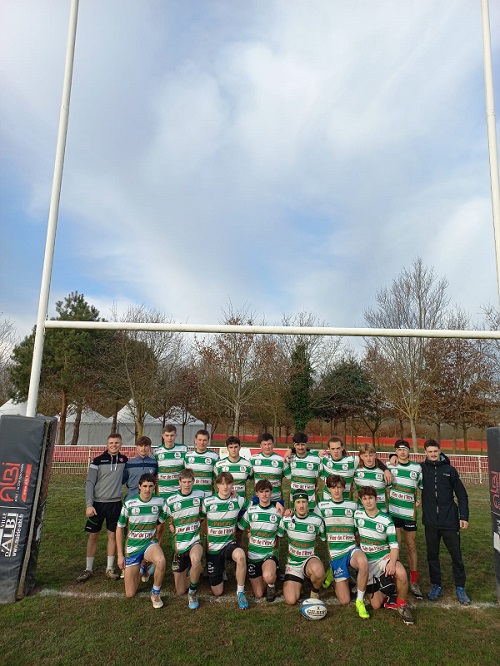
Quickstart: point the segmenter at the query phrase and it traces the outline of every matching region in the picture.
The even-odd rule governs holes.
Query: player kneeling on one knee
[[[155,478],[152,474],[146,473],[140,477],[138,486],[139,494],[132,497],[124,502],[118,523],[116,534],[118,567],[125,570],[124,580],[126,596],[130,598],[136,594],[141,576],[140,567],[142,560],[155,564],[154,582],[151,593],[151,600],[154,608],[160,608],[164,605],[160,595],[161,587],[165,573],[166,565],[164,554],[158,542],[166,515],[163,508],[164,500],[154,494],[156,483]],[[124,529],[128,530],[125,554],[123,546]]]
[[[309,510],[309,501],[308,494],[304,492],[296,492],[293,496],[293,514],[289,516],[284,516],[281,520],[277,535],[281,537],[287,534],[288,538],[288,556],[283,586],[283,594],[286,603],[292,605],[299,600],[303,583],[306,578],[310,579],[311,587],[310,597],[319,598],[319,592],[325,577],[325,572],[322,562],[315,553],[315,544],[317,535],[324,539],[324,522],[320,516]]]
[[[380,608],[390,593],[389,587],[395,582],[397,595],[396,600],[396,607],[405,624],[414,624],[413,616],[407,604],[408,584],[408,579],[405,569],[398,559],[399,553],[399,548],[394,524],[391,518],[377,509],[377,494],[375,489],[371,487],[361,487],[357,494],[364,508],[356,510],[355,521],[359,534],[361,547],[367,556],[369,567],[369,587],[369,592],[368,596],[374,609]]]
[[[244,591],[247,567],[245,553],[234,537],[238,519],[243,515],[247,502],[241,497],[233,494],[234,477],[228,472],[220,472],[215,480],[216,493],[204,499],[202,505],[202,517],[206,518],[207,552],[206,556],[209,579],[212,591],[215,596],[222,595],[224,587],[223,576],[225,561],[234,561],[236,565],[237,601],[240,609],[248,609],[248,604]]]

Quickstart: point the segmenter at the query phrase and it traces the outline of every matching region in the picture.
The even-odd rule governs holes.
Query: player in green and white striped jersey
[[[372,486],[359,488],[358,495],[363,507],[355,512],[355,522],[359,535],[361,547],[368,560],[369,570],[369,580],[368,597],[374,610],[380,608],[384,603],[389,593],[387,587],[394,589],[393,579],[395,579],[397,595],[396,601],[397,609],[405,624],[413,624],[414,620],[410,610],[407,605],[408,581],[406,572],[402,564],[398,560],[399,550],[395,527],[390,516],[379,511],[377,507],[377,492]]]
[[[210,435],[208,431],[203,429],[196,432],[194,443],[194,450],[187,453],[185,459],[185,467],[193,470],[195,480],[193,489],[204,492],[205,496],[212,494],[213,490],[213,474],[215,465],[220,458],[216,452],[208,450]]]
[[[359,463],[353,478],[353,486],[359,491],[360,488],[368,486],[375,488],[377,495],[377,506],[380,511],[387,513],[387,506],[386,489],[388,484],[383,471],[377,465],[377,460],[375,447],[371,444],[366,443],[359,446]],[[358,505],[361,505],[358,495]],[[351,488],[351,496],[352,494],[353,488]]]
[[[342,605],[349,605],[351,597],[349,586],[349,565],[357,570],[357,590],[356,609],[361,619],[368,619],[369,615],[366,609],[364,600],[368,579],[368,562],[366,556],[356,544],[354,515],[357,508],[356,502],[344,498],[344,492],[346,484],[345,478],[338,475],[330,475],[327,479],[327,487],[330,493],[330,500],[319,502],[315,510],[322,518],[324,522],[330,558],[330,567],[335,584],[335,594]]]
[[[128,598],[135,596],[138,588],[141,574],[140,569],[141,562],[145,560],[155,565],[154,582],[151,593],[151,600],[154,608],[161,608],[163,604],[160,593],[166,566],[164,554],[158,542],[161,531],[161,526],[166,518],[163,499],[154,494],[156,482],[154,475],[147,473],[140,477],[138,487],[140,493],[124,501],[118,522],[116,533],[118,567],[124,571],[125,594]],[[124,552],[124,530],[128,530],[125,548]]]
[[[253,470],[255,483],[261,479],[265,479],[269,480],[273,488],[271,501],[284,504],[282,496],[282,480],[285,473],[288,469],[288,460],[274,452],[274,437],[269,433],[264,433],[259,436],[258,441],[262,451],[251,456],[250,460]]]
[[[409,457],[410,445],[406,440],[397,440],[395,444],[397,463],[389,467],[393,476],[393,481],[389,493],[389,513],[395,524],[400,550],[403,531],[410,575],[410,589],[416,599],[424,599],[418,583],[418,559],[416,543],[417,519],[416,515],[419,504],[417,490],[422,488],[422,469],[420,464],[411,462]]]
[[[169,496],[165,501],[165,514],[172,519],[173,535],[173,570],[176,592],[179,596],[188,592],[188,607],[195,610],[198,606],[197,589],[202,570],[203,547],[200,540],[200,527],[202,503],[205,496],[202,491],[194,490],[194,472],[190,469],[183,469],[179,476],[180,491]],[[188,568],[191,572],[188,578]]]
[[[312,587],[310,597],[319,598],[319,592],[325,576],[325,571],[321,561],[315,552],[315,542],[318,535],[324,540],[325,536],[324,522],[320,516],[315,513],[309,511],[309,499],[306,492],[298,492],[293,497],[294,513],[290,516],[284,516],[281,520],[277,533],[278,537],[288,535],[288,557],[283,586],[283,593],[286,604],[293,605],[300,599],[302,585],[306,577],[310,579]]]
[[[180,488],[178,480],[180,473],[184,467],[184,462],[187,451],[187,446],[175,443],[176,430],[175,426],[171,424],[167,424],[163,429],[162,437],[164,444],[154,449],[153,453],[158,465],[158,493],[164,500],[170,495],[179,491]]]
[[[307,448],[308,438],[307,434],[299,432],[293,435],[294,448],[284,475],[286,478],[290,479],[290,505],[292,502],[292,498],[295,493],[300,491],[307,492],[309,499],[309,508],[312,510],[316,504],[316,493],[319,482],[320,459],[317,451],[311,451]]]
[[[212,591],[215,596],[222,595],[224,586],[223,577],[225,561],[234,561],[236,566],[237,598],[239,609],[248,609],[248,603],[245,596],[244,589],[246,574],[246,556],[244,551],[235,539],[235,531],[238,520],[244,513],[246,503],[244,499],[238,496],[233,497],[233,476],[228,472],[221,472],[215,479],[216,493],[204,499],[202,505],[202,517],[206,518],[207,546],[207,553],[206,557],[210,583]]]
[[[321,456],[321,465],[319,475],[320,479],[325,480],[325,485],[323,495],[323,500],[331,500],[330,493],[326,485],[327,477],[333,474],[338,475],[344,478],[346,483],[344,494],[344,499],[348,500],[353,477],[359,463],[359,458],[352,455],[348,455],[341,437],[334,435],[328,440],[328,451]]]
[[[238,522],[239,530],[248,530],[249,537],[248,542],[248,572],[253,591],[256,598],[262,598],[267,589],[267,601],[272,602],[275,598],[275,586],[277,573],[279,550],[278,545],[277,532],[280,520],[280,515],[275,506],[271,502],[272,486],[268,480],[259,480],[254,488],[259,501],[259,504],[251,504]]]
[[[241,444],[240,439],[235,436],[229,436],[226,441],[226,445],[228,456],[224,458],[220,458],[216,463],[214,467],[214,478],[221,472],[228,472],[233,476],[234,482],[234,491],[241,497],[246,498],[246,484],[247,480],[253,477],[253,470],[252,465],[249,460],[240,456]]]

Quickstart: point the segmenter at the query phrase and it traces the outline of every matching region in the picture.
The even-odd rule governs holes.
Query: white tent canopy
[[[84,408],[82,411],[79,429],[78,444],[91,446],[105,442],[111,431],[112,420],[89,408]],[[65,443],[71,445],[78,409],[73,403],[68,409],[66,420],[65,435]]]
[[[27,402],[15,403],[13,399],[9,399],[5,404],[0,407],[0,415],[19,415],[26,416]]]
[[[189,413],[184,411],[179,407],[174,407],[167,413],[166,423],[171,423],[175,425],[177,429],[177,436],[176,441],[189,445],[193,443],[196,432],[200,429],[205,427],[204,423]],[[132,399],[117,413],[117,429],[122,436],[124,445],[134,445],[135,421],[134,417],[135,411],[135,405]],[[143,434],[151,438],[153,447],[161,444],[162,419],[146,414],[144,422]],[[207,425],[207,430],[211,433],[211,427]]]

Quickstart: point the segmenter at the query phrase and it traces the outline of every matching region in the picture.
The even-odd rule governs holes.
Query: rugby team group
[[[257,440],[261,450],[247,459],[241,455],[241,441],[233,435],[226,440],[227,457],[221,458],[209,448],[209,431],[198,430],[192,450],[176,441],[176,427],[168,424],[163,428],[162,444],[153,449],[149,437],[138,437],[135,457],[129,459],[120,452],[122,440],[118,432],[108,436],[106,450],[91,462],[86,481],[86,526],[88,534],[86,566],[76,581],[83,583],[92,577],[98,539],[105,520],[107,532],[107,577],[116,580],[123,577],[126,597],[134,597],[140,584],[153,576],[151,601],[154,608],[162,608],[161,587],[167,566],[162,545],[164,526],[172,541],[172,570],[177,595],[187,594],[189,610],[198,608],[198,583],[205,574],[215,597],[223,594],[226,562],[235,563],[236,598],[239,609],[249,608],[244,586],[248,574],[254,598],[275,601],[277,581],[283,581],[283,600],[291,606],[299,601],[305,583],[307,596],[319,599],[321,590],[333,584],[338,602],[347,606],[354,596],[356,611],[362,620],[370,617],[364,600],[369,600],[372,609],[384,608],[397,611],[405,624],[414,624],[413,613],[406,600],[410,591],[416,600],[424,598],[418,583],[416,508],[422,505],[431,588],[427,596],[434,601],[442,595],[439,553],[441,538],[451,557],[457,597],[461,604],[470,604],[465,589],[465,574],[460,545],[460,530],[468,528],[468,496],[459,476],[434,439],[425,441],[426,459],[422,464],[410,461],[410,446],[406,440],[398,440],[387,466],[379,460],[372,444],[361,444],[358,456],[348,454],[340,437],[331,437],[326,451],[310,450],[306,433],[295,433],[292,448],[283,456],[275,452],[273,435],[264,432]],[[316,552],[317,538],[327,542],[330,563],[327,569]],[[287,536],[287,562],[283,571],[279,564],[279,543]],[[399,558],[402,538],[406,549],[409,577]],[[283,498],[282,478],[290,479],[290,498]],[[247,482],[252,484],[253,497],[247,500]],[[245,553],[243,536],[246,531],[248,547]],[[122,503],[123,485],[128,491]]]

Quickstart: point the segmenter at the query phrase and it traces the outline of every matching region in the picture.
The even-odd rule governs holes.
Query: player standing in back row
[[[187,447],[182,444],[175,443],[175,439],[177,431],[175,426],[171,424],[167,424],[163,429],[162,436],[163,444],[154,450],[154,455],[158,465],[158,493],[164,500],[172,494],[178,492],[180,488],[178,479],[180,473],[184,467],[185,458],[187,451]]]
[[[403,532],[410,575],[410,589],[416,599],[424,599],[418,583],[418,559],[416,543],[417,521],[417,508],[420,504],[417,495],[417,490],[422,488],[422,472],[421,465],[410,461],[409,455],[410,451],[410,444],[405,440],[400,439],[396,441],[394,446],[397,454],[397,462],[389,467],[393,476],[393,481],[389,491],[389,513],[395,525],[400,551]]]
[[[187,452],[185,459],[185,467],[191,469],[194,474],[194,483],[193,490],[202,491],[207,496],[213,494],[213,478],[214,468],[219,458],[217,453],[208,449],[210,439],[210,435],[207,430],[201,429],[196,433],[194,441],[194,450]]]
[[[274,438],[272,434],[268,433],[263,433],[257,438],[261,448],[261,452],[252,455],[250,459],[253,469],[255,483],[262,479],[267,479],[271,484],[273,488],[271,502],[280,502],[284,507],[284,501],[282,495],[282,482],[284,474],[288,469],[288,461],[278,454],[274,452]]]

